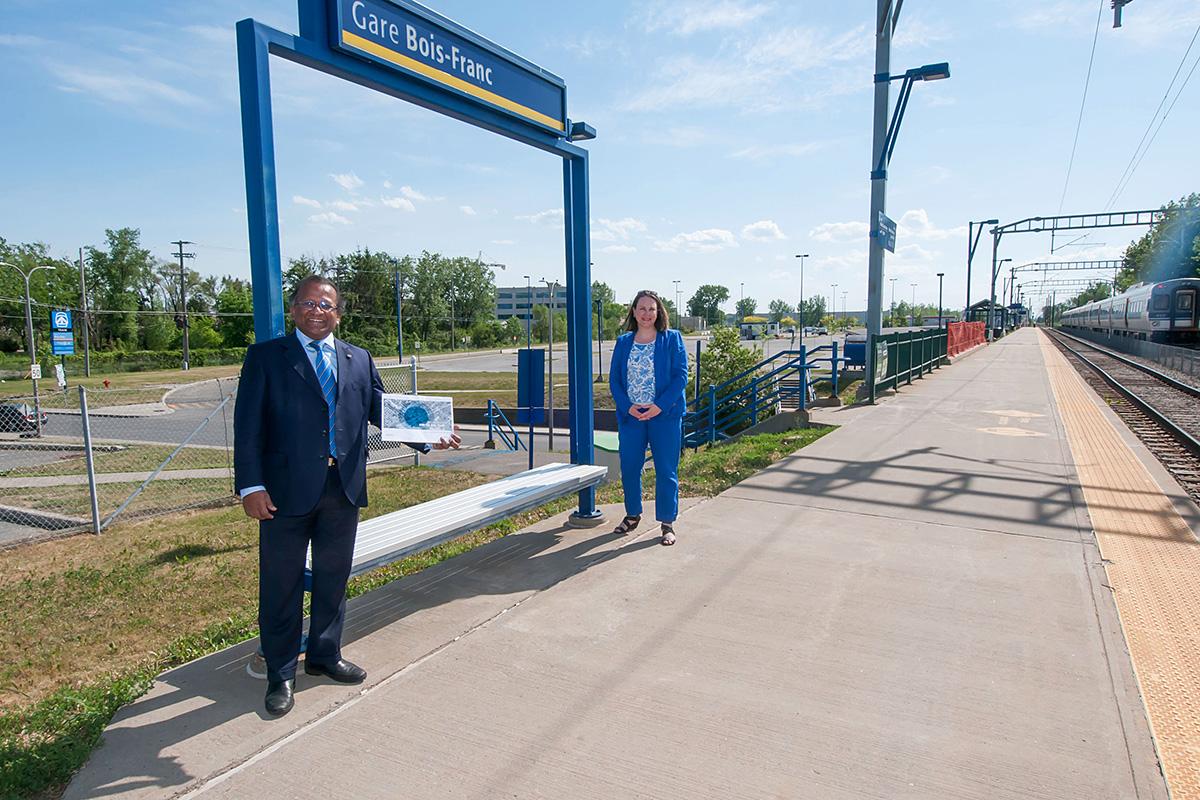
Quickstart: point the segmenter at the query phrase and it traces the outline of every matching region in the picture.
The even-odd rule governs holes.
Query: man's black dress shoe
[[[281,716],[287,713],[294,707],[294,678],[281,681],[269,681],[265,701],[265,706],[268,713],[274,716]]]
[[[312,675],[324,675],[342,683],[353,684],[363,683],[367,675],[365,670],[348,661],[341,659],[330,665],[313,663],[305,659],[305,673]]]

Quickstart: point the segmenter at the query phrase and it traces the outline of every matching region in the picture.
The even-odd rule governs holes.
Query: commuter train
[[[1181,278],[1149,284],[1139,283],[1115,297],[1092,302],[1064,312],[1060,323],[1063,328],[1095,331],[1170,344],[1194,344],[1200,341],[1200,321],[1198,303],[1200,299],[1200,278]]]

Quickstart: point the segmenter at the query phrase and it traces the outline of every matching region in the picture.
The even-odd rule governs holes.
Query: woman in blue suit
[[[656,477],[655,513],[661,527],[661,545],[673,545],[677,539],[673,527],[678,511],[678,472],[682,433],[681,424],[686,405],[685,393],[688,371],[687,356],[681,333],[668,329],[669,318],[663,303],[653,291],[643,290],[638,292],[629,310],[625,323],[626,332],[617,339],[612,355],[610,370],[610,388],[617,410],[620,460],[626,515],[614,532],[629,533],[640,524],[642,511],[642,473],[648,443],[652,451]]]

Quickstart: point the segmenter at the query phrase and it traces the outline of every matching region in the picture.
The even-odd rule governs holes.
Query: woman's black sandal
[[[668,523],[661,523],[661,533],[662,533],[660,542],[664,546],[670,546],[675,544],[676,540],[676,536],[672,525]]]
[[[615,533],[622,534],[626,534],[636,529],[640,523],[641,515],[627,515],[613,531]]]

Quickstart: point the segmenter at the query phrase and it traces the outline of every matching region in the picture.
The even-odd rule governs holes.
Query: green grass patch
[[[96,472],[100,474],[130,472],[149,472],[154,470],[176,449],[172,445],[130,445],[112,451],[96,450],[93,458]],[[56,461],[43,464],[24,465],[0,471],[0,477],[31,477],[77,475],[86,475],[86,460],[83,450],[63,450]],[[230,466],[228,452],[223,448],[206,448],[190,447],[182,449],[167,467],[172,470],[191,469],[225,468]]]
[[[80,536],[0,552],[0,638],[21,644],[0,667],[0,798],[54,797],[90,754],[116,709],[146,692],[159,672],[256,636],[257,526],[235,506],[117,525],[100,537]],[[685,454],[681,462],[681,495],[712,496],[830,431],[828,427],[748,437]],[[576,500],[571,495],[353,579],[347,595],[357,596],[574,507]],[[374,470],[369,477],[371,504],[364,518],[429,500],[488,481],[489,476],[417,466]],[[620,484],[613,481],[598,490],[600,504],[621,501]],[[643,482],[652,494],[653,474]]]

